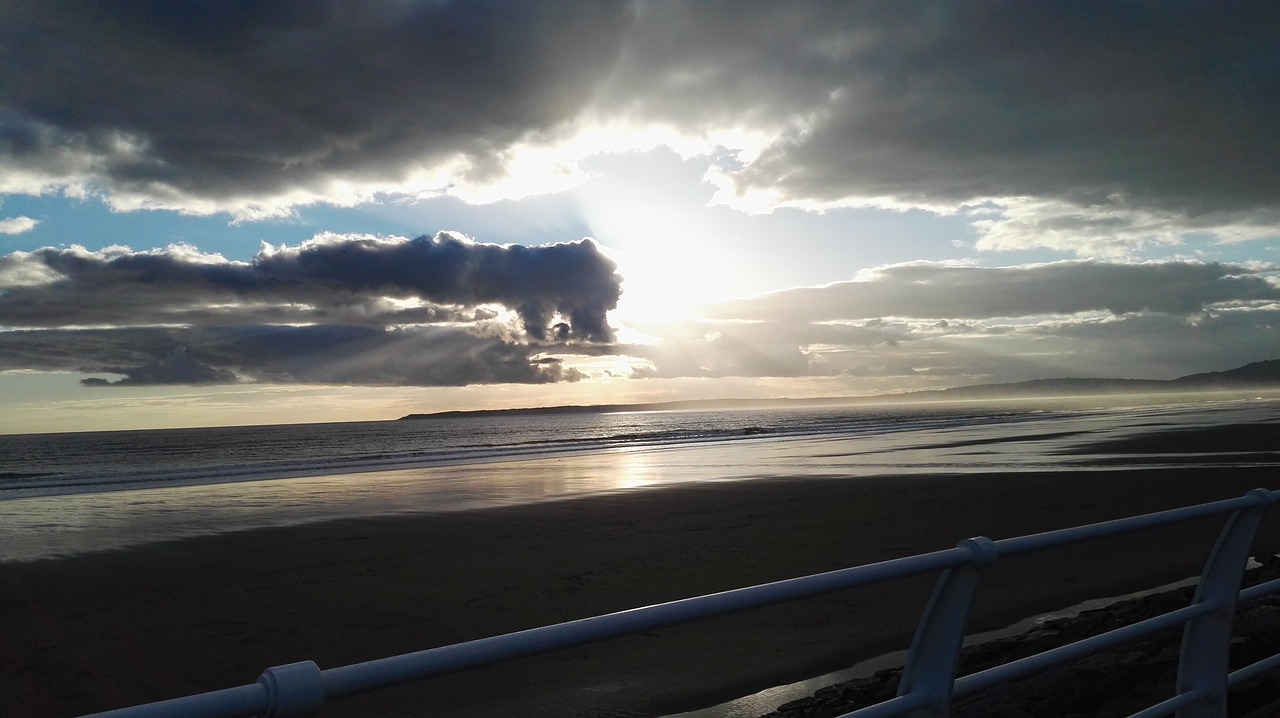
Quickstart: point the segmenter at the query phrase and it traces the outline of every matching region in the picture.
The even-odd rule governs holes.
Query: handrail
[[[86,718],[239,718],[257,715],[284,718],[318,715],[327,699],[361,693],[472,668],[645,631],[937,571],[943,571],[909,651],[897,697],[846,715],[867,718],[872,716],[947,717],[952,697],[966,694],[1179,625],[1185,626],[1176,695],[1130,717],[1152,718],[1176,714],[1180,718],[1203,718],[1225,715],[1226,689],[1280,666],[1280,653],[1228,674],[1226,664],[1233,607],[1280,591],[1280,578],[1240,591],[1241,576],[1261,517],[1280,497],[1280,491],[1254,489],[1242,497],[1002,540],[978,537],[961,541],[955,548],[663,603],[324,670],[309,661],[268,668],[254,684],[94,714]],[[981,571],[1000,558],[1223,514],[1230,515],[1205,566],[1194,599],[1186,607],[957,679],[955,673],[970,604]]]

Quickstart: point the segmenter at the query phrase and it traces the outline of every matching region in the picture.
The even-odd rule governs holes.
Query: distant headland
[[[1135,394],[1182,393],[1252,389],[1280,389],[1280,358],[1252,363],[1225,371],[1194,374],[1168,380],[1093,378],[1060,378],[965,386],[945,389],[911,391],[902,393],[847,397],[753,399],[704,399],[648,403],[581,405],[503,409],[460,410],[406,415],[399,420],[472,416],[521,416],[692,410],[720,410],[742,408],[758,408],[815,407],[865,403],[942,401]]]

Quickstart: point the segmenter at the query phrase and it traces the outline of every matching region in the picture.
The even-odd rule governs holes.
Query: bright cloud
[[[1066,261],[1044,264],[988,268],[923,261],[865,270],[853,281],[781,291],[751,299],[725,303],[708,309],[712,316],[735,319],[820,321],[904,317],[930,319],[987,319],[1104,312],[1116,315],[1139,312],[1156,312],[1174,315],[1193,314],[1219,304],[1276,301],[1280,296],[1276,265],[1231,265],[1186,261],[1131,263],[1092,261]]]
[[[1167,378],[1235,363],[1234,356],[1270,356],[1276,336],[1280,287],[1276,265],[1229,265],[1183,261],[1133,263],[1068,261],[1045,264],[988,268],[922,261],[867,270],[857,280],[818,287],[796,288],[708,307],[702,320],[684,322],[668,328],[645,324],[641,329],[664,338],[662,343],[629,349],[652,363],[638,374],[645,377],[724,376],[844,376],[865,386],[869,380],[893,379],[899,389],[1062,376],[1132,376],[1137,366],[1146,377]]]
[[[2,219],[0,219],[0,234],[16,235],[31,231],[39,224],[39,221],[25,216],[19,216]]]

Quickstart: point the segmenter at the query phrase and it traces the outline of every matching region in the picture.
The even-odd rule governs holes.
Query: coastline
[[[658,602],[949,547],[966,536],[1007,537],[1240,495],[1257,486],[1280,488],[1273,468],[1240,466],[1231,468],[891,476],[845,479],[779,477],[742,482],[708,482],[455,513],[354,519],[198,537],[113,552],[0,565],[0,614],[11,629],[0,650],[0,695],[10,696],[27,716],[68,716],[249,683],[266,667],[310,658],[324,668]],[[329,703],[324,716],[414,715],[438,712],[475,717],[530,713],[609,716],[657,715],[687,710],[833,669],[906,645],[935,577],[928,576],[611,641]],[[1146,588],[1195,574],[1221,524],[1197,521],[1183,527],[1002,561],[983,578],[969,627],[979,632],[1092,597]],[[1280,547],[1280,521],[1265,522],[1260,546]]]

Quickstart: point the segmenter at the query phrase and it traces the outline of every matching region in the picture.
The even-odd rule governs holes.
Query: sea
[[[1144,435],[1229,425],[1280,425],[1280,393],[1258,396],[1168,396],[1006,400],[997,402],[865,404],[800,408],[440,416],[397,421],[42,434],[0,435],[0,562],[25,562],[114,550],[196,536],[341,519],[478,510],[606,493],[653,491],[683,483],[886,476],[1109,470],[1120,468],[1280,465],[1280,446],[1219,447],[1201,443],[1131,442]],[[843,670],[669,718],[749,718],[838,681],[863,676],[902,659],[901,654],[889,654]],[[1029,625],[1019,624],[971,641],[1019,632]]]
[[[0,435],[0,561],[31,561],[214,533],[379,515],[473,510],[607,492],[650,490],[689,481],[738,481],[782,477],[849,477],[941,473],[1088,470],[1097,456],[1079,454],[1079,448],[1141,433],[1217,424],[1280,422],[1280,399],[1273,395],[1179,399],[1160,397],[949,403],[865,404],[801,408],[438,416],[396,421],[40,434]],[[1125,466],[1170,465],[1168,456],[1126,456]],[[1211,458],[1189,453],[1177,456],[1178,464],[1191,466]]]

